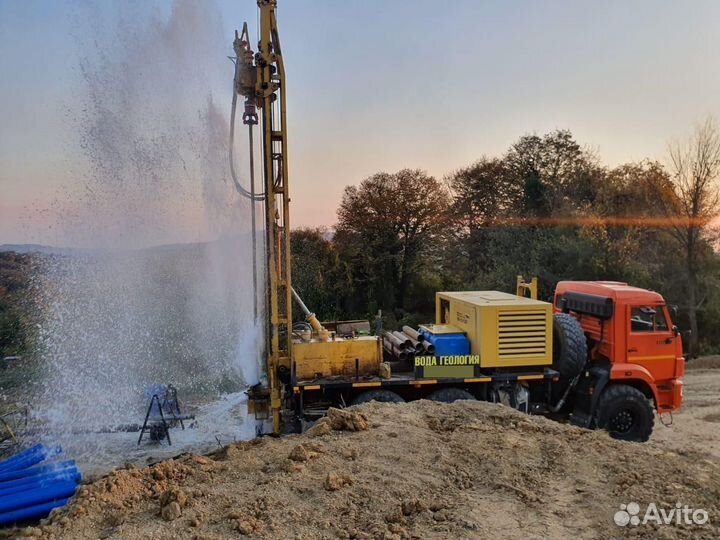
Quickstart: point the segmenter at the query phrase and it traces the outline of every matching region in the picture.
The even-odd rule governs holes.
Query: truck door
[[[657,380],[672,379],[675,375],[676,355],[675,336],[669,323],[666,306],[662,305],[637,305],[628,307],[627,362],[644,366],[653,376]]]

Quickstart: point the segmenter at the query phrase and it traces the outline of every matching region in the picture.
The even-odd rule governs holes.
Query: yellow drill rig
[[[267,386],[257,386],[250,391],[249,409],[259,419],[271,418],[273,433],[280,433],[283,429],[282,411],[286,410],[293,416],[293,408],[288,406],[288,391],[292,380],[318,374],[331,375],[347,374],[350,368],[355,375],[377,374],[382,357],[380,338],[371,336],[343,338],[323,327],[292,288],[291,269],[286,111],[286,85],[285,72],[277,25],[277,0],[258,0],[259,16],[259,40],[257,53],[252,50],[246,22],[241,33],[236,32],[234,43],[235,71],[231,133],[234,132],[235,105],[238,96],[244,98],[243,123],[249,126],[251,159],[254,154],[252,129],[259,122],[262,138],[262,152],[264,195],[245,190],[235,179],[237,189],[253,201],[264,200],[266,245],[267,315],[266,364]],[[309,332],[300,327],[293,331],[292,304],[293,296],[301,308],[309,325]],[[255,167],[251,161],[251,186]]]
[[[230,154],[232,176],[239,192],[253,201],[253,239],[255,202],[264,202],[267,288],[266,384],[258,384],[249,391],[249,412],[259,420],[272,420],[273,434],[325,414],[328,408],[371,401],[400,402],[421,398],[449,402],[464,398],[499,402],[529,413],[565,418],[580,426],[605,428],[620,439],[646,441],[653,428],[653,407],[661,414],[677,410],[682,402],[684,363],[681,340],[664,300],[660,294],[615,282],[559,282],[552,302],[539,301],[537,280],[527,282],[518,276],[515,294],[492,291],[437,292],[435,323],[371,335],[368,321],[350,321],[322,325],[292,288],[291,275],[285,73],[277,26],[277,0],[258,0],[260,33],[257,53],[250,46],[247,23],[235,38],[236,65],[231,126],[231,150],[237,97],[244,98],[243,123],[249,126],[251,171],[249,192],[237,182]],[[259,124],[262,137],[263,193],[254,193],[253,128]],[[293,325],[292,309],[294,298],[306,319]]]

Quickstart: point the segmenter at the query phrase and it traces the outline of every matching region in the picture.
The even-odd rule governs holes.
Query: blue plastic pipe
[[[41,489],[17,493],[0,498],[0,513],[7,512],[55,500],[68,498],[75,494],[77,486],[74,482],[64,482],[62,483],[54,483],[44,487]]]
[[[0,492],[6,489],[25,484],[42,481],[42,480],[65,479],[81,479],[80,471],[77,470],[77,467],[70,467],[68,468],[44,473],[33,476],[28,476],[5,482],[0,482]]]
[[[65,498],[28,507],[4,513],[0,513],[0,525],[7,525],[35,519],[39,519],[47,516],[54,508],[61,507],[67,504],[69,499]]]
[[[73,483],[77,485],[80,479],[80,474],[78,473],[71,475],[67,474],[39,477],[31,477],[30,479],[26,479],[11,486],[0,485],[0,498],[16,493],[27,491],[42,489],[46,486],[58,483]]]
[[[71,483],[63,483],[61,484],[53,484],[42,489],[29,492],[24,492],[0,498],[0,513],[11,511],[61,499],[66,499],[74,495],[78,485]]]
[[[56,464],[44,465],[21,470],[0,472],[0,482],[4,482],[21,478],[29,477],[51,472],[73,469],[77,470],[75,466],[75,460],[67,460]]]
[[[62,452],[59,446],[48,448],[41,445],[39,449],[21,456],[16,454],[17,459],[0,467],[0,473],[18,470],[26,469]]]
[[[12,469],[13,465],[19,461],[29,456],[39,455],[45,448],[43,444],[38,444],[34,446],[18,453],[0,462],[0,471]]]

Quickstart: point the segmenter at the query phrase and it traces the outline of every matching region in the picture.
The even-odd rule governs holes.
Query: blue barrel
[[[7,525],[45,517],[55,508],[65,506],[70,499],[66,498],[43,503],[28,507],[3,513],[0,513],[0,525]]]

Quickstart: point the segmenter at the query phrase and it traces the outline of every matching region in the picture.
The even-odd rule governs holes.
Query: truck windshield
[[[642,332],[667,331],[668,327],[664,312],[663,306],[644,306],[640,307],[633,307],[631,314],[631,328],[632,332]]]

